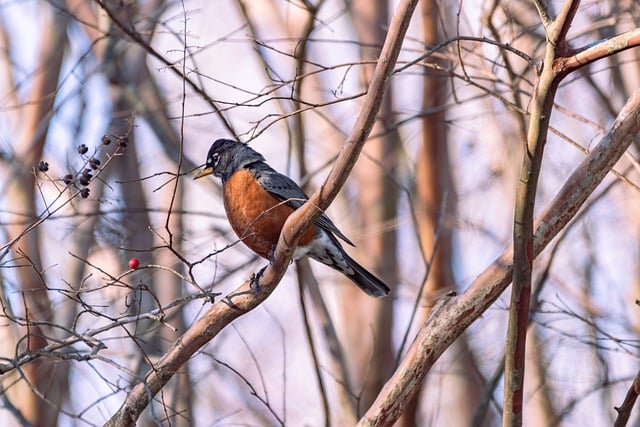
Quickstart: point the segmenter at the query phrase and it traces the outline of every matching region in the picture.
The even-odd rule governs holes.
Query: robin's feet
[[[268,266],[264,266],[264,267],[260,269],[257,273],[253,273],[250,278],[250,287],[253,292],[257,292],[259,289],[259,281],[262,277],[264,273],[264,272]]]

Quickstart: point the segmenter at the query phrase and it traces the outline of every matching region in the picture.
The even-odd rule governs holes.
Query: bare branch
[[[554,72],[552,65],[558,50],[557,46],[565,42],[563,30],[573,16],[570,12],[570,1],[567,1],[560,16],[547,31],[547,43],[544,60],[541,72],[537,79],[531,101],[532,105],[526,143],[524,147],[522,163],[516,194],[513,228],[513,284],[510,303],[505,362],[503,421],[503,426],[518,426],[522,424],[522,411],[523,407],[526,340],[529,316],[533,262],[534,257],[533,248],[534,243],[533,228],[534,210],[538,183],[555,95],[560,79]]]
[[[561,54],[567,50],[567,42],[566,37],[569,29],[572,23],[578,8],[580,4],[580,0],[565,0],[565,1],[560,11],[547,32],[548,42],[552,44],[558,53]]]
[[[561,74],[565,74],[590,64],[598,60],[617,54],[625,50],[640,46],[640,29],[635,29],[607,39],[597,41],[587,46],[570,56],[560,57],[555,61],[553,66],[557,73]]]
[[[548,35],[549,27],[553,24],[553,19],[549,10],[548,6],[545,1],[541,0],[534,0],[534,3],[538,11],[544,30]]]
[[[634,379],[628,390],[624,400],[620,406],[615,408],[615,409],[618,414],[613,427],[622,427],[626,426],[628,422],[633,408],[638,397],[640,393],[640,372]]]
[[[308,202],[290,216],[285,224],[276,250],[274,266],[278,263],[285,253],[293,252],[291,244],[296,242],[303,233],[330,204],[337,195],[350,173],[375,122],[377,114],[399,54],[401,46],[413,12],[418,1],[404,0],[398,6],[393,17],[363,105],[350,134],[343,145],[341,151],[323,185],[310,198]]]
[[[312,271],[308,259],[303,259],[296,261],[296,265],[298,276],[298,280],[303,283],[309,294],[316,312],[317,320],[321,325],[330,360],[330,369],[332,374],[339,383],[336,391],[339,401],[339,413],[337,414],[341,424],[348,425],[354,425],[356,421],[356,408],[350,395],[351,389],[350,380],[345,358],[334,326],[330,317],[329,312],[319,288],[319,285]]]

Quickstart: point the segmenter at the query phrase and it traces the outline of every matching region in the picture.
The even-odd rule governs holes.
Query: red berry
[[[139,260],[136,258],[131,258],[128,264],[131,269],[137,269],[140,264]]]

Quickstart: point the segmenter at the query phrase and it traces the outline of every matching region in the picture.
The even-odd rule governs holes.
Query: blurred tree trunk
[[[527,396],[527,405],[525,408],[525,418],[528,424],[532,425],[549,426],[553,425],[558,418],[558,414],[554,406],[553,395],[549,389],[547,382],[547,369],[549,365],[548,361],[544,358],[544,346],[540,339],[539,327],[533,324],[529,328],[526,346],[527,368],[526,376],[528,380],[525,384]]]
[[[357,189],[357,202],[356,213],[360,226],[366,235],[356,243],[363,249],[357,259],[394,290],[398,279],[397,255],[396,251],[397,241],[396,229],[383,227],[396,219],[399,194],[399,188],[392,178],[397,166],[398,151],[401,147],[399,134],[394,130],[386,128],[394,122],[392,107],[393,91],[390,85],[382,104],[377,122],[372,130],[372,134],[381,136],[368,141],[354,170]],[[354,286],[344,286],[343,296],[347,339],[352,373],[355,377],[354,386],[362,390],[359,411],[368,408],[392,372],[394,361],[391,334],[393,319],[393,292],[390,297],[373,300]],[[384,41],[389,18],[387,0],[376,0],[371,2],[357,2],[353,4],[353,18],[361,46],[361,61],[375,61]],[[372,64],[363,66],[363,77],[365,88],[371,78],[374,68]]]
[[[134,127],[136,109],[128,94],[144,74],[146,66],[146,54],[142,47],[131,43],[114,22],[106,19],[104,32],[110,35],[101,59],[103,71],[110,85],[111,107],[111,116],[107,134],[120,138],[126,143],[120,160],[111,168],[107,169],[108,178],[124,183],[120,186],[123,211],[127,213],[126,217],[120,218],[121,233],[119,245],[123,250],[119,254],[124,266],[131,255],[139,258],[141,265],[152,264],[151,248],[153,241],[150,229],[150,220],[147,210],[147,200],[141,180],[138,157],[138,150],[144,152],[144,145],[139,148],[133,131]],[[140,285],[152,286],[152,283],[144,282],[142,273],[137,273],[132,278],[132,298],[131,311],[149,311],[155,304],[147,297],[148,293],[142,288],[136,291],[135,281],[139,280]],[[133,3],[110,8],[118,22],[131,22],[132,17],[136,16],[137,10]],[[137,336],[145,334],[146,326],[136,324],[132,333]],[[112,154],[121,149],[119,140],[108,147]],[[150,41],[151,35],[147,32],[145,40]]]
[[[111,33],[117,35],[108,42],[103,58],[103,67],[111,86],[112,104],[112,120],[107,133],[117,136],[128,136],[129,143],[122,161],[118,162],[117,179],[125,183],[122,187],[122,198],[127,217],[122,220],[124,235],[123,247],[133,251],[123,255],[123,262],[130,256],[138,257],[142,265],[159,263],[170,267],[177,261],[174,253],[169,250],[151,251],[154,244],[145,190],[142,184],[138,154],[148,148],[143,144],[139,145],[131,132],[137,112],[149,121],[168,154],[177,154],[179,139],[168,122],[166,107],[148,71],[146,52],[142,46],[130,43],[115,23],[110,22]],[[172,426],[190,426],[194,424],[191,408],[191,389],[188,368],[186,365],[163,392],[160,405],[150,405],[140,424],[150,426],[169,421]],[[137,322],[133,327],[132,334],[141,338],[138,342],[141,352],[136,371],[141,377],[148,371],[149,365],[162,355],[185,330],[182,310],[177,310],[165,321],[172,327],[149,320]],[[131,307],[133,312],[145,312],[179,299],[182,293],[182,280],[174,274],[163,270],[156,270],[151,277],[143,270],[135,273],[142,287],[139,291],[133,289],[135,305]],[[119,6],[111,9],[119,23],[127,23],[135,13],[144,24],[134,30],[149,44],[157,22],[156,15],[163,6],[163,0],[147,2],[137,8],[132,4]],[[172,247],[176,252],[181,253],[182,216],[173,212],[166,220],[163,238],[156,237],[156,246],[166,245],[169,240],[168,232],[173,233]],[[165,202],[160,205],[179,212],[182,205],[182,184],[180,180],[176,186],[167,186],[160,191],[160,196]],[[142,95],[147,104],[140,102]],[[158,253],[155,260],[152,253]]]
[[[43,271],[39,233],[38,229],[22,234],[28,224],[32,223],[38,216],[36,200],[40,195],[36,186],[37,164],[41,159],[49,128],[66,43],[67,15],[45,5],[39,10],[43,15],[36,72],[32,77],[32,85],[26,98],[18,101],[13,119],[16,124],[16,138],[13,145],[14,155],[10,174],[11,178],[7,184],[4,196],[8,206],[12,206],[7,233],[8,241],[17,240],[11,248],[11,256],[19,265],[15,270],[17,283],[22,295],[21,306],[12,308],[25,319],[26,326],[14,328],[16,335],[2,337],[2,352],[4,357],[14,357],[16,351],[35,351],[48,344],[47,337],[55,333],[42,323],[31,324],[30,322],[51,322],[53,317]],[[3,378],[3,386],[11,403],[20,413],[24,420],[35,426],[56,426],[59,409],[68,392],[67,369],[66,363],[46,358],[41,358],[22,366],[21,378],[15,376],[18,372]],[[20,382],[11,386],[16,379]]]
[[[275,37],[292,41],[290,48],[294,56],[296,78],[290,103],[277,98],[277,105],[283,115],[297,111],[301,112],[309,102],[320,105],[333,99],[323,88],[325,85],[309,63],[313,63],[316,59],[311,55],[309,42],[321,20],[317,17],[326,2],[320,1],[313,5],[306,3],[305,8],[291,7],[280,10],[276,0],[250,1],[237,0],[238,6],[250,29],[251,38],[258,40]],[[321,369],[329,373],[326,377],[332,379],[323,381],[323,389],[328,398],[335,396],[335,403],[331,403],[329,423],[340,425],[352,425],[356,423],[355,405],[349,373],[345,361],[345,355],[339,342],[321,290],[307,260],[299,260],[296,265],[300,278],[304,278],[304,289],[310,298],[322,333],[321,337],[329,362],[323,362]],[[297,163],[301,186],[308,195],[314,192],[308,170],[317,166],[317,161],[310,157],[308,147],[314,145],[317,150],[320,141],[330,147],[341,145],[345,137],[331,122],[331,109],[321,111],[329,120],[317,120],[317,116],[308,112],[295,114],[287,123],[290,146]],[[268,81],[272,78],[268,72],[274,65],[270,63],[263,46],[256,44],[256,50],[259,54]],[[282,99],[290,96],[290,87],[283,87]],[[307,158],[311,159],[311,168],[307,167]],[[310,139],[314,143],[307,144]]]
[[[192,413],[192,397],[191,381],[187,364],[174,377],[162,393],[161,406],[156,405],[155,414],[162,414],[169,418],[163,422],[175,427],[188,427],[196,424]],[[175,189],[175,198],[171,201],[174,185],[169,185],[160,190],[160,195],[164,201],[160,205],[167,207],[172,206],[173,211],[167,219],[165,232],[160,232],[163,238],[156,236],[155,247],[165,246],[169,240],[168,229],[172,234],[171,244],[176,252],[181,253],[183,236],[182,208],[183,204],[183,183],[180,179]],[[186,327],[183,315],[183,311],[179,309],[172,312],[163,322],[157,331],[150,338],[150,346],[155,349],[160,355],[165,353],[173,343],[185,331]],[[155,270],[153,276],[156,295],[160,304],[165,305],[180,299],[183,291],[181,278],[175,274],[166,270]],[[156,262],[160,265],[181,271],[182,263],[176,263],[177,259],[174,253],[168,249],[157,250]],[[156,421],[146,418],[146,425],[157,425]]]
[[[326,381],[320,374],[318,380],[322,383],[319,392],[324,393],[323,397],[327,403],[331,395],[336,395],[336,404],[327,405],[330,409],[326,422],[327,425],[354,425],[357,421],[355,404],[353,400],[349,374],[343,353],[317,281],[307,259],[298,261],[296,266],[300,278],[307,277],[301,290],[308,294],[314,307],[329,360],[328,366],[325,367],[337,381]],[[323,92],[317,89],[323,86],[316,73],[307,73],[311,70],[306,61],[311,61],[308,43],[318,21],[317,15],[325,2],[320,0],[314,8],[303,11],[294,7],[287,26],[282,18],[282,28],[286,28],[289,37],[297,42],[294,49],[296,64],[296,83],[294,87],[293,111],[302,111],[303,107],[301,100],[311,101],[319,104],[326,100]],[[293,141],[294,156],[297,158],[298,172],[302,180],[301,185],[306,194],[312,194],[314,190],[310,188],[306,158],[308,133],[319,132],[328,140],[341,141],[343,137],[332,127],[320,130],[320,124],[308,119],[310,115],[294,114],[291,133]]]
[[[423,289],[419,325],[424,321],[438,296],[456,288],[452,270],[452,228],[456,212],[455,191],[451,174],[446,127],[445,107],[448,97],[448,77],[428,66],[424,68],[422,114],[422,141],[416,161],[416,198],[414,207],[422,253],[425,257],[424,262],[430,269]],[[447,368],[443,379],[437,380],[440,389],[447,389],[446,395],[441,395],[439,403],[429,405],[430,409],[435,411],[430,418],[442,414],[450,426],[461,426],[470,425],[476,407],[481,395],[482,383],[478,375],[473,356],[464,336],[453,345],[449,353],[452,357],[446,360]],[[426,50],[440,43],[444,38],[440,29],[447,18],[446,11],[440,9],[436,0],[422,1],[422,20],[424,41]],[[400,421],[404,427],[416,425],[420,399],[420,392],[412,400]],[[447,64],[429,57],[428,62],[437,64],[446,69]],[[454,404],[457,411],[439,410]],[[434,396],[424,396],[430,399]]]

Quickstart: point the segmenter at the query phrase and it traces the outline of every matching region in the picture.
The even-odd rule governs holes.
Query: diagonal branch
[[[192,79],[188,75],[184,74],[179,65],[170,61],[152,47],[149,41],[137,30],[126,23],[122,22],[104,0],[94,0],[107,15],[114,24],[136,44],[146,51],[152,57],[160,61],[169,70],[182,80],[210,106],[228,131],[237,138],[237,134],[232,125],[227,119],[218,105],[209,95],[204,88],[199,85]],[[186,45],[184,49],[189,49]]]
[[[119,409],[106,424],[106,426],[133,426],[150,401],[188,360],[232,321],[256,307],[268,297],[284,275],[290,261],[298,239],[335,197],[346,180],[374,123],[396,62],[413,12],[417,4],[417,0],[403,0],[398,6],[392,20],[366,97],[351,134],[347,139],[338,158],[324,184],[310,199],[288,219],[283,228],[273,262],[264,272],[260,279],[260,287],[252,290],[250,281],[246,282],[222,300],[212,306],[176,341],[172,347],[154,366],[143,381],[134,386]]]
[[[308,202],[290,216],[283,229],[275,256],[275,263],[283,258],[284,252],[293,252],[291,246],[330,204],[340,191],[356,161],[373,126],[380,106],[396,62],[413,12],[417,4],[417,0],[404,0],[399,4],[393,17],[368,90],[364,103],[351,132],[344,143],[333,167],[322,186],[313,194]],[[375,111],[375,115],[362,113]]]
[[[554,68],[558,74],[565,74],[590,64],[596,61],[619,53],[628,49],[640,46],[640,27],[630,31],[602,40],[597,41],[588,45],[569,56],[561,57],[554,62]]]
[[[640,373],[638,373],[634,379],[631,385],[628,390],[623,402],[619,407],[614,408],[618,414],[613,427],[622,427],[626,426],[628,422],[633,408],[637,399],[640,394]]]

